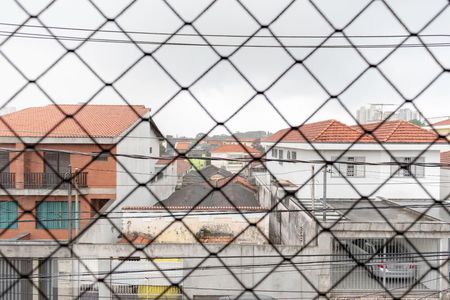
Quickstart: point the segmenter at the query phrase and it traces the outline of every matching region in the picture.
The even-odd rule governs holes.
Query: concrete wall
[[[160,201],[167,199],[175,190],[178,181],[177,170],[177,165],[176,160],[168,165],[156,165],[155,173],[157,173],[164,168],[161,172],[162,175],[156,176],[153,181],[150,187],[151,191],[155,194]]]
[[[392,178],[384,184],[382,183],[388,179],[391,174],[391,166],[387,165],[381,165],[375,166],[366,165],[365,170],[365,175],[363,178],[347,177],[351,185],[343,177],[327,174],[327,198],[360,198],[359,193],[365,196],[369,196],[373,197],[378,196],[395,199],[425,199],[430,198],[429,194],[436,199],[440,197],[440,190],[439,186],[440,178],[440,172],[439,168],[425,167],[425,177],[417,179],[425,187],[426,191],[412,178],[398,177]],[[288,180],[299,186],[303,186],[297,194],[298,198],[310,198],[311,193],[310,188],[310,180],[312,173],[311,168],[312,164],[306,163],[285,162],[281,163],[273,161],[267,163],[268,169],[273,173],[276,178]],[[375,147],[375,150],[349,150],[344,156],[360,156],[365,157],[365,161],[371,163],[390,162],[391,158],[388,153]],[[323,159],[314,151],[283,147],[285,158],[287,149],[288,150],[297,152],[297,160],[309,161]],[[428,150],[421,156],[425,158],[425,163],[439,163],[440,159],[439,150]],[[414,157],[420,154],[420,150],[389,150],[395,157],[402,157],[409,156]],[[323,174],[319,173],[315,178],[316,184],[316,197],[321,199],[323,188]],[[343,150],[321,150],[321,154],[329,161],[341,154]],[[315,164],[315,170],[318,171],[322,165]],[[271,155],[269,152],[269,158],[273,158]]]
[[[140,187],[136,189],[138,183],[146,183],[154,175],[156,159],[139,159],[119,156],[117,168],[117,199],[116,204],[110,209],[119,209],[124,206],[133,205],[150,205],[156,202],[154,198],[145,187]],[[149,122],[141,122],[121,140],[117,146],[117,154],[152,156],[159,157],[159,141],[156,135],[151,128]],[[151,147],[152,153],[149,152]]]
[[[441,168],[440,171],[441,176],[440,183],[440,199],[450,199],[450,169],[446,168]]]
[[[242,169],[249,163],[246,161],[241,162],[239,161],[217,160],[211,160],[211,164],[217,167],[226,169],[228,171],[234,173],[238,173],[239,171],[241,175],[246,176],[248,175],[248,171],[247,168],[243,170]],[[211,155],[212,158],[224,158],[228,159],[241,158],[250,158],[250,157],[247,153],[237,152],[218,153],[212,152]]]
[[[213,211],[203,212],[195,211],[183,218],[183,222],[172,222],[175,220],[166,212],[154,212],[124,211],[123,216],[123,228],[125,234],[133,234],[137,233],[146,235],[151,238],[160,235],[154,242],[163,243],[198,243],[194,235],[200,238],[202,230],[206,238],[216,236],[221,237],[225,236],[234,237],[244,231],[237,240],[238,243],[250,243],[259,244],[267,242],[266,238],[254,227],[248,227],[250,222],[257,222],[263,218],[257,225],[260,230],[268,237],[268,219],[264,217],[266,213],[253,213],[243,214],[248,221],[248,223],[240,213],[231,213],[221,214]],[[183,216],[184,212],[177,215]],[[162,231],[164,233],[159,235]]]

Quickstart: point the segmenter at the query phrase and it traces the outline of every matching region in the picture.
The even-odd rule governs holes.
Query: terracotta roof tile
[[[364,132],[361,127],[357,125],[353,126],[349,126],[338,121],[334,120],[328,120],[319,122],[306,124],[295,129],[283,129],[268,137],[262,140],[264,142],[294,142],[304,143],[308,142],[315,143],[376,143],[375,136],[380,142],[391,143],[431,143],[435,141],[437,137],[434,133],[406,121],[386,121],[378,128],[370,134],[360,137]],[[374,130],[379,123],[363,124],[363,128],[370,131]],[[441,140],[438,142],[445,142],[445,140]]]
[[[224,144],[212,150],[211,153],[230,153],[228,152],[235,153],[233,152],[240,153],[249,153],[259,155],[260,153],[261,152],[256,149],[251,147],[246,146],[242,146],[238,144]]]
[[[289,128],[281,130],[266,138],[262,139],[263,142],[276,142],[280,140],[284,142],[299,142],[324,143],[328,142],[335,143],[351,143],[357,141],[361,134],[361,132],[335,120],[328,120],[324,121],[306,124],[305,124],[294,129]],[[364,136],[360,141],[370,141],[373,139]]]
[[[433,132],[424,129],[412,123],[402,120],[397,121],[387,121],[383,122],[380,127],[380,122],[367,124],[363,124],[362,127],[358,126],[352,126],[362,132],[363,132],[362,128],[372,131],[372,135],[382,142],[389,143],[432,143],[437,139],[437,135]],[[444,140],[440,140],[437,142],[447,142]]]
[[[438,126],[450,126],[450,119],[445,120],[441,121],[440,121],[431,125],[435,126],[433,127]]]
[[[46,135],[49,137],[113,137],[119,136],[150,110],[141,105],[135,105],[131,107],[126,105],[87,105],[83,107],[80,105],[48,105],[43,107],[32,107],[1,116],[2,122],[0,122],[0,136],[7,137],[15,136],[26,137],[41,137]],[[73,119],[67,118],[66,114],[70,115],[74,114]],[[8,126],[3,123],[4,121]]]
[[[180,151],[184,151],[189,150],[191,143],[189,142],[176,142],[175,147],[176,150]]]

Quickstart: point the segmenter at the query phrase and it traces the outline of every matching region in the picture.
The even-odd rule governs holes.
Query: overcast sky
[[[1,104],[18,108],[50,104],[49,97],[57,103],[78,103],[93,99],[91,103],[123,103],[122,96],[130,103],[141,104],[151,108],[156,122],[164,134],[189,135],[208,131],[218,122],[225,122],[232,131],[262,130],[271,131],[302,123],[326,101],[330,94],[337,95],[353,115],[360,106],[369,103],[390,103],[398,105],[403,103],[403,97],[413,98],[446,68],[450,69],[450,47],[402,47],[391,53],[393,48],[359,48],[360,55],[335,29],[342,29],[354,44],[383,45],[399,44],[406,37],[362,38],[353,36],[394,35],[407,36],[411,32],[421,32],[423,41],[429,43],[450,43],[450,37],[429,37],[430,34],[450,34],[450,12],[447,1],[429,0],[388,1],[387,5],[380,1],[375,1],[350,24],[348,24],[370,1],[311,1],[321,10],[320,14],[309,1],[296,1],[278,18],[272,22],[291,1],[269,1],[253,0],[238,2],[230,0],[218,0],[197,20],[197,16],[211,1],[159,0],[138,0],[117,17],[120,12],[132,2],[127,0],[97,0],[92,2],[81,0],[58,0],[53,2],[44,0],[24,0],[18,1],[2,0],[0,6],[0,98]],[[423,93],[413,101],[426,117],[449,116],[450,74],[444,73]],[[168,35],[152,35],[134,32],[172,33],[178,30],[181,34],[238,35],[242,37],[204,37],[208,42],[215,45],[239,45],[248,40],[244,37],[257,33],[245,45],[259,45],[275,47],[236,47],[215,46],[214,48],[199,46],[167,45],[158,48],[158,44],[138,43],[139,47],[128,41],[162,42]],[[335,99],[314,114],[313,120],[336,119],[353,124],[352,118]],[[56,40],[45,38],[51,33],[57,36],[85,38],[92,32],[83,30],[44,29],[41,24],[45,26],[95,29],[104,24],[92,39],[81,46],[81,41]],[[200,36],[178,36],[170,38],[170,43],[205,44]],[[285,45],[316,46],[324,42],[328,48],[288,48],[289,52],[282,48],[272,33]],[[11,39],[6,36],[31,16],[36,15],[39,19],[31,19]],[[368,63],[378,66],[367,71],[343,93],[344,89],[368,67]],[[287,35],[314,36],[318,38],[280,38]],[[28,80],[36,80],[45,93],[32,83],[22,90]],[[417,46],[420,40],[410,36],[406,42]],[[106,87],[98,77],[107,82],[112,82],[117,92],[111,87]],[[174,97],[180,90],[179,85],[189,87],[189,91],[183,91]],[[248,103],[234,116],[228,120],[244,103]],[[255,89],[266,93],[255,96]],[[76,49],[76,53],[68,53],[66,49]],[[230,54],[229,61],[219,59]],[[40,74],[55,64],[44,76]],[[197,81],[198,77],[208,70],[207,74]],[[334,33],[333,37],[325,41],[326,36]],[[11,66],[7,59],[11,61],[20,71]],[[141,57],[145,51],[153,55]],[[401,23],[395,18],[394,13],[401,19]],[[288,72],[276,81],[289,67]],[[223,133],[222,128],[213,133]],[[295,60],[302,62],[293,66]],[[260,27],[269,24],[269,29]],[[438,14],[433,22],[428,22]],[[256,21],[246,10],[252,13]]]

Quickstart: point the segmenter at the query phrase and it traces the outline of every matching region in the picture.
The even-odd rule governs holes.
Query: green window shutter
[[[37,216],[44,226],[48,229],[68,229],[68,202],[64,201],[47,201],[40,204],[37,209]],[[76,220],[75,204],[73,201],[72,206],[72,228],[75,228]],[[36,227],[39,228],[45,228],[37,222]]]
[[[0,228],[9,228],[13,229],[18,227],[18,221],[17,223],[18,213],[18,206],[16,202],[12,201],[1,201],[0,204]]]

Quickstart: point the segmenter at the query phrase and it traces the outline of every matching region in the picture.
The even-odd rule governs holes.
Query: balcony
[[[60,173],[62,174],[52,173],[24,173],[24,188],[27,189],[68,189],[69,183],[63,182],[66,175],[68,174]],[[78,186],[79,188],[83,188],[87,187],[87,172],[82,172],[77,174],[74,180],[77,180]],[[71,175],[72,176],[76,175],[73,172]]]
[[[0,188],[6,189],[15,188],[15,173],[1,172],[0,175]]]

